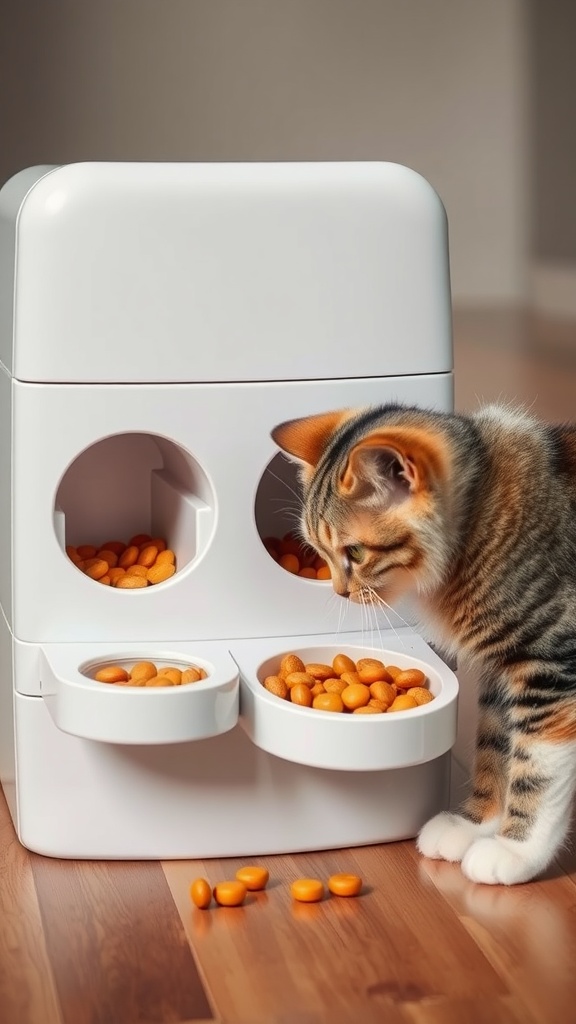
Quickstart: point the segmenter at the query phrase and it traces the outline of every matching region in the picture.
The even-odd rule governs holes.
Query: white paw
[[[530,881],[547,865],[529,857],[525,845],[506,838],[496,836],[479,838],[470,846],[462,861],[462,871],[472,881],[481,883],[510,885]]]
[[[482,835],[496,831],[499,823],[495,818],[493,822],[478,825],[459,815],[448,812],[442,812],[430,820],[421,830],[417,839],[417,848],[424,856],[435,859],[442,859],[453,862],[461,861],[469,847]]]

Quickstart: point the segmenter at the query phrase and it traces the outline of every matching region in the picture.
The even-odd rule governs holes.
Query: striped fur
[[[548,426],[521,412],[491,405],[471,416],[438,413],[391,404],[358,412],[346,410],[284,423],[272,431],[275,442],[300,464],[304,499],[302,534],[330,564],[336,593],[355,601],[392,601],[410,590],[419,605],[424,628],[448,651],[464,654],[481,665],[480,712],[473,791],[459,814],[441,815],[429,822],[419,836],[418,845],[424,855],[462,861],[462,868],[474,881],[512,883],[529,880],[546,868],[566,836],[576,778],[576,426]]]

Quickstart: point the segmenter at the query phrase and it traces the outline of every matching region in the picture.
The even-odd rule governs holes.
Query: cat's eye
[[[360,563],[364,558],[366,549],[362,544],[356,544],[345,547],[345,554],[349,561],[356,563]]]

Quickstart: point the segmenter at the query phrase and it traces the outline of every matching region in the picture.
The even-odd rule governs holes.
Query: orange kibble
[[[316,710],[331,712],[344,712],[344,706],[341,695],[335,692],[324,692],[314,697],[312,707]]]
[[[297,683],[290,688],[289,695],[291,702],[298,705],[311,708],[313,700],[310,687],[304,683]]]
[[[347,709],[352,711],[360,707],[366,706],[370,699],[370,691],[368,687],[360,682],[346,687],[341,696],[342,702]]]
[[[184,685],[200,681],[202,677],[199,670],[193,667],[191,667],[182,671],[181,684]]]
[[[125,683],[129,678],[128,673],[125,669],[117,665],[108,665],[110,666],[105,666],[96,672],[94,679],[97,681],[105,683]]]
[[[175,564],[175,552],[167,548],[163,550],[159,550],[158,556],[156,560],[156,564]]]
[[[107,574],[109,568],[107,562],[102,559],[96,558],[86,560],[85,568],[84,570],[86,575],[93,580],[98,580]]]
[[[426,704],[434,699],[433,695],[426,687],[416,687],[408,689],[407,696],[412,697],[416,702],[418,706]]]
[[[358,674],[355,670],[354,672],[343,672],[340,677],[348,686],[358,684],[360,683],[360,679]]]
[[[169,676],[160,674],[148,680],[145,684],[148,687],[171,687],[177,685]]]
[[[67,545],[65,550],[69,558],[76,564],[82,560],[81,556],[78,553],[77,549],[71,545]]]
[[[287,654],[283,656],[280,665],[280,672],[287,676],[291,673],[296,672],[304,672],[305,669],[303,661],[295,654]]]
[[[368,685],[378,681],[385,681],[392,683],[393,679],[388,673],[382,661],[375,659],[366,658],[358,661],[356,667],[360,680]]]
[[[148,569],[144,566],[136,563],[125,570],[128,575],[133,575],[140,576],[144,578],[147,578]]]
[[[323,682],[317,681],[310,689],[311,694],[314,699],[318,695],[326,692]]]
[[[129,542],[129,546],[135,546],[139,548],[145,544],[149,544],[152,539],[150,535],[145,533],[140,533],[132,537]]]
[[[340,676],[345,672],[356,672],[356,667],[355,663],[351,658],[344,654],[340,653],[335,656],[333,660],[332,665],[334,671],[334,675]]]
[[[158,564],[158,562],[147,569],[147,579],[150,584],[155,585],[166,581],[172,577],[175,574],[176,570],[174,565],[168,562]]]
[[[150,679],[155,677],[157,674],[157,668],[154,663],[147,661],[142,661],[135,664],[130,671],[130,678],[132,682],[142,684],[142,685]]]
[[[316,570],[311,567],[304,567],[299,570],[298,575],[299,577],[316,580],[317,576]]]
[[[236,871],[236,879],[244,884],[248,891],[259,891],[265,888],[269,879],[269,873],[267,869],[263,867],[255,865],[248,865],[242,867]]]
[[[269,692],[282,699],[286,699],[288,695],[289,689],[285,681],[278,676],[272,675],[265,678],[263,685]]]
[[[338,896],[349,897],[358,895],[362,888],[362,881],[361,877],[353,874],[345,873],[337,873],[330,876],[328,880],[328,888],[331,893]]]
[[[115,586],[119,578],[126,574],[126,570],[120,567],[116,567],[109,570],[108,576],[109,575],[112,587]]]
[[[312,676],[316,679],[321,681],[333,677],[333,669],[330,665],[319,663],[310,663],[305,665],[305,672]]]
[[[195,666],[195,670],[199,673],[200,677],[200,681],[201,680],[208,678],[208,674],[206,670],[204,668],[197,666]]]
[[[397,696],[392,704],[388,709],[388,713],[409,710],[418,707],[418,705],[415,699],[407,694],[402,694]]]
[[[289,690],[295,685],[304,684],[311,688],[316,682],[316,678],[305,672],[292,672],[284,677]]]
[[[159,554],[164,552],[167,548],[166,542],[164,538],[157,537],[150,540],[150,544],[156,547]]]
[[[102,559],[106,561],[110,569],[117,566],[119,556],[115,552],[110,549],[100,549],[97,554],[97,557]]]
[[[381,714],[382,710],[374,706],[369,702],[367,705],[358,707],[351,709],[353,714]]]
[[[81,545],[76,548],[78,556],[82,559],[90,559],[95,557],[97,553],[96,547],[92,545]]]
[[[118,557],[122,554],[126,547],[126,544],[121,541],[113,540],[112,541],[108,541],[101,545],[101,550],[109,550],[115,553]]]
[[[101,584],[110,586],[111,584],[110,576],[107,574],[97,580]]]
[[[417,687],[422,687],[426,681],[426,676],[421,670],[414,668],[401,670],[394,679],[394,681],[396,686],[404,690]]]
[[[327,563],[325,559],[320,556],[316,556],[313,563],[313,567],[317,570],[326,567]]]
[[[147,588],[148,584],[146,578],[138,575],[129,574],[126,572],[123,576],[119,577],[114,584],[116,589],[138,589]]]
[[[290,553],[286,553],[279,556],[279,565],[287,571],[294,574],[298,574],[300,568],[300,564],[297,555]]]
[[[387,710],[390,705],[384,701],[380,700],[376,698],[371,698],[367,706],[367,707],[371,707],[382,713],[387,711]]]
[[[299,558],[301,547],[301,542],[297,539],[288,535],[278,543],[277,548],[280,556],[287,554],[292,554]]]
[[[393,702],[397,695],[397,692],[393,684],[381,680],[373,683],[369,686],[371,697],[376,699],[384,703],[388,706]]]
[[[201,909],[207,909],[211,903],[212,897],[212,890],[207,880],[203,878],[196,878],[191,884],[189,888],[189,894],[194,904]]]
[[[316,576],[317,580],[331,580],[331,572],[328,566],[324,566],[317,569]]]
[[[159,553],[157,547],[151,544],[141,548],[137,559],[137,564],[144,566],[148,569],[155,563]]]
[[[300,553],[298,555],[301,566],[312,569],[316,572],[314,565],[317,556],[315,551],[307,545],[303,544],[300,549]]]
[[[169,678],[175,685],[180,685],[182,677],[182,671],[175,667],[163,667],[158,670],[158,675],[160,676]]]
[[[316,902],[323,899],[325,892],[323,882],[317,879],[307,878],[300,878],[291,883],[291,894],[294,899],[301,902]]]
[[[391,676],[394,681],[396,677],[402,670],[398,666],[392,665],[387,665],[386,668],[387,673]]]
[[[213,894],[216,901],[219,905],[227,907],[234,907],[239,906],[244,902],[247,891],[246,885],[237,879],[232,881],[225,881],[217,883],[213,890]]]
[[[323,682],[324,689],[326,692],[330,692],[335,693],[340,695],[347,686],[348,684],[343,679],[337,678],[331,678]]]
[[[139,548],[135,545],[129,545],[120,556],[118,564],[121,568],[127,569],[136,563],[139,555]]]

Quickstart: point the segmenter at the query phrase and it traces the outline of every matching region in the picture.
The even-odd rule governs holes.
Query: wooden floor
[[[214,881],[232,876],[240,861],[137,863],[56,861],[27,853],[18,843],[0,793],[0,1021],[4,1024],[189,1024],[211,1020],[227,1024],[535,1024],[562,1024],[576,1018],[576,855],[568,850],[541,880],[513,888],[479,886],[464,880],[457,866],[422,860],[411,842],[337,852],[262,858],[271,875],[269,888],[238,909],[195,910],[188,899],[188,883],[199,874]],[[538,323],[520,314],[463,314],[456,318],[456,404],[461,410],[497,398],[531,405],[535,413],[554,419],[576,418],[576,327]],[[291,903],[289,881],[300,875],[326,876],[335,871],[356,871],[366,883],[359,899],[331,899],[313,906]]]

